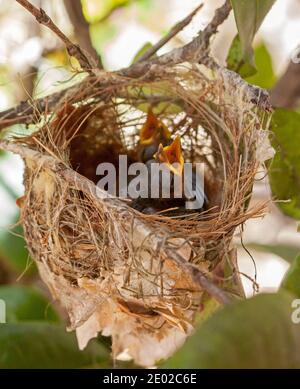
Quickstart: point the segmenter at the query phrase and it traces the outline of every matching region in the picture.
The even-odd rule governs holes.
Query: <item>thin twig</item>
[[[245,89],[250,100],[264,110],[271,111],[271,106],[268,93],[264,89],[249,84],[236,73],[225,68],[216,63],[208,54],[210,39],[212,35],[216,33],[218,27],[228,16],[231,10],[230,2],[226,1],[224,5],[217,9],[211,22],[203,31],[199,32],[198,36],[187,45],[175,49],[170,52],[147,61],[137,62],[128,67],[115,72],[111,72],[110,75],[119,75],[131,78],[138,78],[147,74],[150,76],[152,71],[156,72],[155,65],[160,66],[179,63],[185,61],[198,62],[212,67],[215,71],[220,71],[227,81],[236,86],[236,90]],[[31,123],[34,117],[35,110],[32,104],[37,104],[41,111],[46,104],[40,99],[35,101],[23,102],[16,107],[0,112],[0,130],[13,124],[20,123]],[[60,92],[60,95],[55,94],[51,95],[46,98],[47,107],[50,112],[56,106],[55,102],[71,89],[73,86]],[[100,87],[104,87],[102,78]]]
[[[74,30],[75,36],[80,47],[85,50],[93,59],[95,64],[98,69],[103,69],[103,66],[101,58],[95,49],[92,44],[89,27],[89,23],[86,20],[83,13],[82,8],[81,0],[64,0],[65,7],[67,11],[70,20],[73,26]]]
[[[156,63],[162,65],[172,63],[178,63],[183,61],[198,62],[203,60],[203,58],[207,58],[209,53],[210,47],[210,40],[213,35],[216,34],[218,27],[226,20],[232,10],[230,0],[226,0],[224,4],[216,10],[214,16],[212,20],[207,26],[204,30],[200,31],[196,37],[189,43],[181,47],[174,49],[167,53],[151,60],[147,64],[152,65]],[[141,63],[137,63],[131,67],[137,66]]]
[[[38,120],[40,116],[44,111],[47,106],[50,114],[56,105],[59,100],[64,96],[66,92],[72,90],[69,87],[68,89],[60,91],[45,97],[34,100],[30,99],[22,102],[17,106],[7,110],[0,113],[1,120],[0,121],[0,130],[12,125],[19,124],[33,124],[33,120],[36,119]]]
[[[78,61],[82,69],[88,73],[92,73],[93,61],[88,58],[88,54],[85,54],[82,50],[79,45],[74,44],[54,23],[51,18],[47,15],[45,11],[41,8],[40,9],[36,7],[27,0],[15,0],[26,9],[36,18],[37,22],[45,26],[51,30],[62,40],[66,47],[67,51],[69,55],[75,57]]]
[[[188,262],[179,254],[176,251],[168,249],[166,251],[167,255],[168,255],[178,262],[183,263],[189,271],[195,283],[196,283],[212,297],[218,302],[223,305],[231,304],[232,300],[227,293],[223,290],[211,280],[198,268],[194,265]]]
[[[150,48],[141,56],[137,62],[142,62],[147,60],[153,56],[156,52],[168,42],[191,22],[193,18],[203,6],[203,4],[200,4],[197,8],[192,11],[189,15],[179,22],[174,26],[172,28],[169,33]]]

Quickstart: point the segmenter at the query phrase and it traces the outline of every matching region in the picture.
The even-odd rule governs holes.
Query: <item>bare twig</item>
[[[290,62],[285,72],[271,91],[270,94],[272,104],[276,107],[295,108],[299,104],[300,96],[300,63],[296,63]]]
[[[34,100],[30,100],[24,101],[15,107],[7,110],[0,113],[0,130],[12,125],[19,124],[31,124],[35,120],[39,120],[40,114],[44,112],[46,107],[51,113],[56,104],[70,88],[65,90],[64,90],[39,99]]]
[[[64,43],[66,47],[67,51],[69,55],[75,57],[78,61],[83,70],[89,73],[92,73],[93,63],[82,50],[79,45],[74,44],[54,23],[51,19],[45,12],[42,8],[39,9],[26,0],[15,0],[26,9],[36,18],[37,22],[47,27],[55,33]]]
[[[212,297],[218,302],[223,305],[230,304],[232,300],[227,293],[223,290],[211,280],[198,268],[194,265],[188,262],[179,254],[173,250],[166,250],[168,255],[178,262],[182,264],[184,263],[185,267],[189,270],[192,277],[195,283],[196,283]]]
[[[125,69],[121,69],[118,73],[128,77],[139,77],[151,71],[152,65],[164,65],[180,63],[185,61],[202,63],[209,66],[215,70],[221,72],[223,76],[231,83],[236,86],[237,90],[241,88],[246,89],[250,101],[265,110],[270,111],[272,108],[269,98],[269,94],[262,88],[249,84],[239,76],[240,75],[223,67],[216,63],[213,59],[209,57],[210,43],[210,39],[217,31],[219,26],[224,22],[231,12],[231,4],[229,0],[225,0],[227,1],[219,8],[215,12],[215,14],[212,20],[203,31],[200,31],[198,35],[188,44],[172,50],[165,54],[144,62],[137,62]]]
[[[236,86],[237,90],[241,88],[245,89],[251,102],[266,110],[270,110],[271,106],[268,93],[263,89],[249,84],[241,78],[238,74],[219,65],[208,56],[209,45],[211,36],[216,33],[218,27],[226,18],[229,14],[231,10],[230,2],[226,1],[224,5],[217,10],[211,22],[203,31],[199,32],[198,36],[187,45],[175,49],[170,52],[147,61],[139,62],[111,74],[125,76],[131,78],[138,78],[147,74],[150,78],[151,72],[155,72],[157,66],[179,63],[185,61],[197,62],[202,63],[211,67],[215,70],[222,72],[223,77],[226,77],[227,81]],[[46,103],[41,99],[34,101],[24,102],[14,108],[0,112],[0,129],[18,123],[31,123],[36,112],[34,105],[37,105],[40,111],[47,105],[49,111],[55,106],[55,102],[71,89],[67,88],[57,94],[46,97]],[[104,87],[102,79],[101,86]]]
[[[196,37],[189,43],[181,47],[175,49],[159,57],[153,59],[150,63],[154,64],[156,63],[163,64],[174,63],[178,63],[184,61],[188,61],[193,62],[202,61],[203,57],[207,58],[209,52],[210,46],[210,40],[212,36],[216,33],[218,28],[226,19],[229,15],[231,11],[231,5],[229,0],[225,0],[227,1],[219,8],[215,12],[215,14],[212,20],[203,31],[200,31]]]
[[[160,40],[142,55],[137,62],[142,62],[150,58],[162,47],[168,42],[191,22],[193,18],[203,6],[203,4],[200,4],[197,8],[192,11],[189,15],[179,22],[174,26],[172,28],[168,34]]]
[[[83,14],[82,9],[81,0],[64,0],[65,7],[67,11],[68,15],[73,26],[75,35],[80,47],[88,52],[93,59],[96,65],[100,69],[104,68],[103,67],[101,59],[97,52],[93,46],[91,40],[89,28],[89,24],[86,20]]]

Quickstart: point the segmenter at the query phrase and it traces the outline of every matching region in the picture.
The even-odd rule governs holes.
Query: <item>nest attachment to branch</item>
[[[216,74],[203,66],[182,64],[171,67],[160,67],[151,70],[151,77],[135,80],[103,72],[97,79],[88,78],[57,102],[54,113],[43,112],[43,122],[33,134],[25,138],[17,138],[1,145],[20,154],[25,162],[25,194],[21,206],[21,215],[28,247],[37,264],[42,277],[56,299],[66,308],[70,318],[69,330],[76,330],[81,349],[99,332],[106,336],[112,336],[113,358],[132,358],[138,364],[149,367],[172,354],[192,331],[196,314],[201,314],[204,300],[209,293],[220,302],[231,294],[222,290],[225,266],[231,269],[232,278],[238,275],[233,253],[232,238],[235,230],[249,218],[262,215],[263,205],[251,210],[248,205],[257,168],[264,159],[267,119],[248,97],[245,89],[238,90],[220,73]],[[96,166],[103,161],[116,165],[118,175],[118,156],[127,154],[129,164],[136,160],[139,132],[145,122],[149,106],[174,136],[180,135],[185,162],[201,162],[205,164],[205,189],[208,200],[206,208],[200,211],[180,213],[173,211],[145,213],[133,208],[130,201],[106,195],[95,186],[99,178],[96,174]]]

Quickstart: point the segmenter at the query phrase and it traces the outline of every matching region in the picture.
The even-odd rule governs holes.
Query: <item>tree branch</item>
[[[178,262],[182,263],[189,270],[192,277],[195,283],[197,284],[219,303],[223,305],[231,304],[232,300],[228,294],[211,280],[199,269],[194,265],[188,262],[179,254],[176,251],[168,249],[166,251],[169,256]]]
[[[73,26],[75,35],[80,47],[85,50],[93,59],[95,64],[97,68],[102,69],[103,67],[101,59],[97,52],[93,46],[91,40],[89,28],[89,24],[86,20],[83,14],[82,9],[81,0],[64,0],[65,7],[67,11],[68,15]]]
[[[111,73],[111,75],[116,75],[125,76],[131,78],[138,78],[146,75],[151,76],[151,72],[155,73],[156,69],[156,65],[160,66],[180,63],[186,61],[202,63],[217,71],[220,71],[227,81],[234,85],[238,90],[242,88],[246,90],[250,101],[265,110],[270,111],[271,107],[268,93],[263,89],[249,84],[236,73],[225,68],[217,64],[208,54],[211,38],[217,31],[218,27],[228,16],[231,10],[230,2],[227,0],[216,12],[210,24],[194,38],[191,42],[184,46],[175,49],[170,52],[147,61],[137,62],[126,68]],[[39,100],[24,102],[14,108],[9,109],[0,113],[0,130],[13,124],[20,123],[31,123],[38,111],[42,111],[46,105],[50,113],[55,106],[57,101],[65,95],[73,86],[60,92]],[[103,87],[103,81],[98,83]]]
[[[147,60],[153,56],[156,52],[168,42],[191,22],[193,18],[203,6],[203,4],[200,4],[197,8],[192,11],[189,15],[179,22],[174,26],[172,28],[168,34],[160,40],[142,55],[137,62],[142,62]]]
[[[15,107],[12,108],[5,111],[0,112],[0,130],[12,125],[19,124],[32,124],[34,121],[34,119],[39,119],[41,114],[47,109],[50,114],[57,103],[66,93],[66,92],[72,90],[69,88],[42,98],[34,100],[30,100],[24,101]]]
[[[66,47],[67,51],[69,55],[75,57],[78,61],[82,69],[88,73],[92,73],[92,68],[96,67],[94,66],[94,61],[88,58],[88,57],[82,50],[79,45],[75,45],[54,23],[51,19],[45,12],[42,8],[39,9],[26,0],[15,0],[26,9],[36,18],[37,22],[47,27],[51,30],[62,40]]]
[[[290,62],[285,72],[279,80],[275,86],[270,92],[271,102],[275,107],[294,108],[299,105],[300,95],[300,63],[296,63]]]
[[[201,61],[203,57],[207,57],[210,49],[210,40],[212,36],[216,34],[219,26],[226,20],[232,10],[230,0],[226,0],[224,4],[216,10],[213,18],[204,30],[199,32],[197,36],[189,43],[179,48],[177,48],[161,56],[160,56],[158,60],[160,64],[167,64],[171,62],[178,63],[183,61],[187,61],[194,62]],[[152,63],[156,63],[156,59],[153,59]]]

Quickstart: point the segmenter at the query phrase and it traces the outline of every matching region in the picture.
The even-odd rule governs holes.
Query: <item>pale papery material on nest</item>
[[[200,311],[204,291],[197,275],[199,271],[221,286],[219,270],[217,282],[213,272],[226,262],[232,269],[232,278],[237,276],[236,264],[232,260],[232,238],[236,228],[251,217],[262,216],[264,209],[264,203],[251,210],[247,208],[255,175],[261,159],[258,155],[257,146],[261,144],[261,129],[267,127],[268,119],[249,101],[245,90],[236,90],[225,75],[217,74],[202,66],[183,64],[172,67],[156,67],[149,78],[134,80],[102,72],[101,79],[84,81],[74,90],[57,103],[57,109],[51,117],[45,115],[46,124],[29,137],[15,140],[8,148],[4,141],[0,146],[19,153],[24,159],[26,167],[25,182],[26,193],[22,206],[22,221],[30,253],[37,263],[42,277],[54,296],[66,307],[70,318],[69,330],[76,329],[79,343],[82,348],[99,332],[112,337],[113,357],[128,354],[140,365],[151,366],[172,354],[192,331],[196,312]],[[210,206],[206,211],[181,217],[169,215],[145,215],[131,208],[129,202],[106,196],[94,186],[98,179],[94,171],[100,162],[111,162],[116,165],[119,154],[127,154],[130,161],[135,161],[139,130],[144,122],[149,104],[173,133],[181,135],[185,160],[192,162],[204,162],[206,166],[205,184]]]

